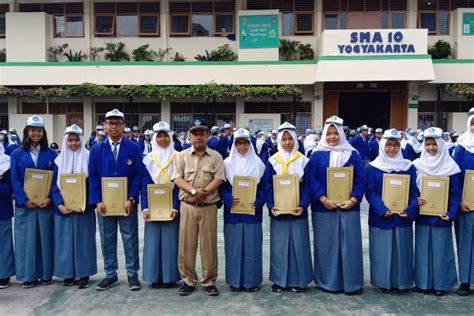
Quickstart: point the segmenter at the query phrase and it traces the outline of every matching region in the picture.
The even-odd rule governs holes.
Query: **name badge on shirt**
[[[127,161],[127,165],[129,165],[129,166],[133,164],[131,163],[133,163],[131,159],[128,159]]]

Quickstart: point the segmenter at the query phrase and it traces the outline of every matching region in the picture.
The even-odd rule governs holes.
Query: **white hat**
[[[65,134],[71,134],[69,133],[80,135],[84,134],[81,128],[75,124],[73,124],[65,129]]]
[[[468,115],[469,116],[473,116],[474,114],[474,107],[473,107],[469,110]]]
[[[153,133],[153,130],[151,130],[147,129],[144,133],[145,137],[146,135],[150,136],[153,135],[154,131]]]
[[[383,135],[383,138],[386,139],[392,138],[396,139],[400,141],[402,139],[402,135],[397,129],[391,128],[393,129],[386,130]]]
[[[270,133],[274,134],[278,134],[278,131],[276,130],[272,130],[272,132]]]
[[[105,117],[106,119],[112,117],[118,117],[122,119],[124,119],[124,114],[117,109],[113,109],[113,110],[106,113]]]
[[[338,125],[343,126],[344,121],[343,119],[339,117],[334,115],[335,116],[332,116],[325,121],[326,124],[334,124]]]
[[[135,131],[140,131],[140,128],[137,126],[133,126],[132,130]]]
[[[153,125],[153,130],[156,134],[157,133],[161,131],[167,132],[167,133],[171,131],[169,124],[166,122],[161,121]]]
[[[105,128],[101,125],[97,125],[96,128],[96,130],[102,130]]]
[[[438,138],[442,137],[443,133],[442,128],[432,127],[427,129],[424,132],[424,138]]]
[[[27,119],[26,126],[35,127],[44,127],[44,119],[41,117],[37,115],[32,115],[34,116],[31,116]]]
[[[250,139],[250,132],[247,130],[243,128],[241,128],[234,132],[234,138],[235,140],[240,138],[244,138],[248,140]]]
[[[104,131],[102,130],[101,130],[97,132],[97,135],[104,136],[105,138],[106,135]]]
[[[228,123],[224,124],[224,125],[222,129],[230,129],[231,128],[231,124]]]
[[[132,130],[128,127],[127,126],[124,130],[125,133],[130,133],[131,131]]]
[[[383,129],[381,128],[376,128],[375,131],[375,133],[383,133]]]
[[[360,131],[364,130],[368,130],[370,128],[366,125],[362,125],[360,128]]]
[[[450,137],[451,133],[447,132],[443,132],[443,134],[444,136],[449,135]]]
[[[278,127],[278,132],[280,132],[284,130],[296,130],[296,127],[288,122],[284,122],[283,124]]]

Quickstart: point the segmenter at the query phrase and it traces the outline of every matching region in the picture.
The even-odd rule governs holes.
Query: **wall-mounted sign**
[[[274,14],[268,15],[243,15],[239,16],[239,45],[241,49],[250,48],[275,48],[279,47],[279,29],[278,25],[279,16]]]
[[[474,13],[472,12],[464,12],[463,15],[462,30],[462,34],[465,35],[474,35]]]

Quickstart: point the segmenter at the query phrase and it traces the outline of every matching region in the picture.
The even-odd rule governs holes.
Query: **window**
[[[0,4],[0,38],[4,38],[5,36],[6,28],[5,17],[5,13],[8,12],[9,12],[9,4]]]
[[[207,37],[214,36],[225,36],[229,34],[234,34],[235,30],[234,24],[235,22],[235,1],[227,1],[223,2],[170,2],[170,36],[191,36],[196,37],[203,36]]]
[[[183,103],[173,102],[171,105],[171,126],[174,131],[178,132],[187,132],[194,124],[195,120],[201,120],[205,121],[208,127],[217,126],[222,126],[226,123],[229,123],[233,126],[235,126],[235,103],[222,102],[210,103],[198,102],[194,103],[190,102]]]
[[[8,111],[8,103],[0,103],[0,129],[3,130],[8,130],[9,126]]]
[[[94,3],[95,21],[95,36],[100,37],[155,37],[159,36],[159,26],[160,2],[145,2],[141,3],[129,2],[97,2]]]
[[[96,113],[95,114],[95,120],[96,124],[102,124],[105,120],[105,113],[116,107],[124,113],[126,126],[131,127],[135,126],[139,126],[142,130],[151,129],[153,125],[161,120],[161,107],[160,103],[154,103],[150,102],[146,103],[140,103],[136,102],[130,103],[124,103],[117,107],[117,103],[105,103],[99,102],[95,104]]]
[[[449,17],[450,11],[460,8],[470,8],[474,7],[474,0],[418,0],[418,28],[428,29],[428,33],[431,35],[449,35],[449,24],[450,22]]]

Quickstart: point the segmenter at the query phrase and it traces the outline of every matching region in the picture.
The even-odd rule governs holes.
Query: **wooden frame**
[[[307,34],[309,35],[314,34],[314,25],[315,27],[314,18],[314,12],[312,11],[295,11],[294,14],[294,34],[297,35],[303,35]],[[311,30],[309,31],[303,31],[305,30],[299,31],[298,28],[298,16],[301,15],[311,15]]]
[[[76,14],[70,13],[72,14],[54,15],[53,18],[53,37],[56,38],[80,38],[84,37],[84,18],[83,14]],[[69,35],[69,33],[67,25],[67,18],[69,17],[80,17],[81,19],[82,26],[81,31],[81,35]],[[64,29],[64,36],[56,36],[56,21],[55,17],[63,17]]]
[[[116,21],[116,17],[115,14],[111,13],[101,13],[99,14],[95,14],[94,17],[94,36],[98,36],[96,35],[103,36],[115,36],[115,30],[116,26],[115,25]],[[100,17],[112,17],[112,28],[110,32],[97,32],[97,19]]]
[[[170,36],[191,36],[191,28],[192,14],[190,13],[170,13],[169,24]],[[173,32],[172,27],[172,20],[174,16],[187,16],[188,18],[187,32]]]
[[[235,17],[235,13],[214,13],[214,21],[213,25],[214,29],[214,35],[224,35],[235,34],[235,30],[236,28],[235,26],[236,22]],[[216,26],[218,16],[232,16],[233,23],[232,26],[232,31],[230,32],[221,32],[217,30],[217,24]]]
[[[144,14],[139,14],[138,21],[138,36],[143,37],[159,37],[160,35],[160,16],[159,14],[149,13],[142,13]],[[157,19],[157,25],[156,32],[152,33],[142,33],[141,30],[141,21],[142,17],[151,17],[149,16],[158,18]]]
[[[0,14],[0,19],[1,19],[5,20],[5,23],[4,23],[6,27],[6,17],[5,14]],[[0,38],[5,38],[6,36],[6,28],[5,31],[2,33],[0,33]]]
[[[417,28],[421,28],[421,15],[424,14],[434,14],[435,16],[435,31],[432,31],[428,30],[428,35],[442,35],[449,36],[450,34],[450,12],[452,11],[448,11],[447,28],[448,32],[445,34],[441,34],[439,31],[439,24],[440,26],[439,19],[439,15],[440,11],[447,11],[445,10],[431,10],[433,11],[427,10],[420,10],[419,12],[418,10]]]

